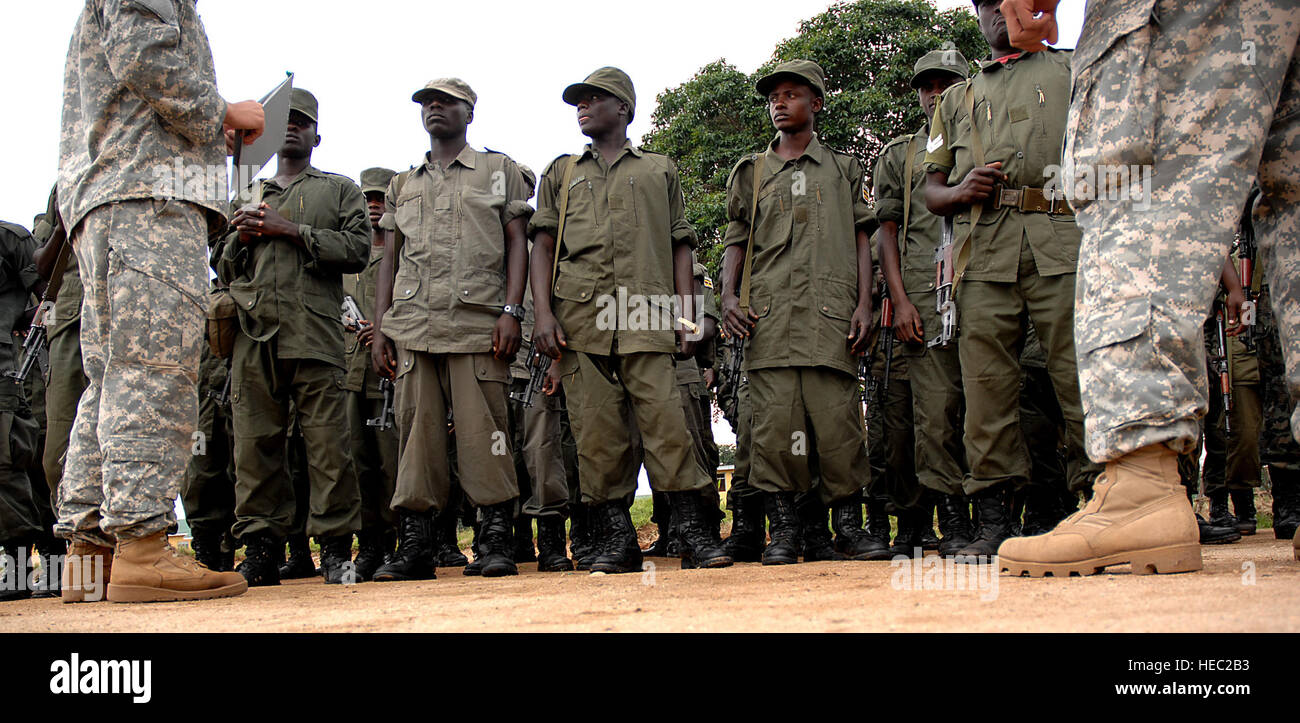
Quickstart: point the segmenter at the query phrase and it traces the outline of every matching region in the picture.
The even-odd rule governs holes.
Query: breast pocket
[[[418,194],[399,200],[394,219],[399,230],[409,238],[417,238],[422,221],[422,196]]]

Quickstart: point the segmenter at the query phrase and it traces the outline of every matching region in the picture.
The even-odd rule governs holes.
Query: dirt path
[[[242,597],[219,601],[141,605],[90,604],[64,605],[54,599],[0,604],[0,631],[270,632],[633,631],[923,631],[1300,632],[1300,563],[1294,562],[1290,543],[1275,541],[1270,530],[1233,545],[1204,548],[1205,570],[1197,574],[1141,576],[1121,572],[1073,580],[998,578],[994,589],[986,576],[983,591],[968,577],[966,589],[895,589],[909,583],[937,582],[937,568],[922,566],[920,577],[889,563],[831,562],[767,568],[751,563],[717,571],[681,571],[676,560],[656,559],[654,571],[639,575],[539,574],[533,565],[523,565],[519,577],[490,580],[462,577],[458,568],[439,571],[439,580],[421,583],[325,586],[319,578],[252,590]]]

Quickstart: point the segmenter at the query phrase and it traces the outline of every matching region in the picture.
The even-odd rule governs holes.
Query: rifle
[[[360,333],[364,327],[369,326],[370,322],[365,319],[353,297],[349,295],[345,295],[341,305],[341,322],[346,330],[356,333]]]
[[[552,363],[552,358],[541,353],[533,348],[532,342],[528,344],[528,355],[526,365],[530,373],[528,385],[522,392],[510,392],[510,399],[519,402],[525,407],[532,407],[534,394],[543,392],[547,374]]]
[[[882,387],[882,402],[888,391],[894,344],[893,319],[893,304],[887,293],[882,297],[881,318],[881,331],[884,336],[885,352],[885,357]]]
[[[936,309],[940,317],[940,333],[928,342],[927,347],[944,349],[948,348],[956,338],[958,327],[957,311],[954,299],[954,265],[953,260],[954,238],[953,224],[951,217],[944,217],[942,221],[942,229],[941,244],[935,253],[936,275]]]
[[[395,422],[394,417],[394,384],[388,377],[381,377],[379,382],[383,400],[382,408],[379,416],[366,421],[367,427],[373,427],[383,430],[388,430],[393,428]]]
[[[1225,425],[1225,431],[1231,433],[1230,415],[1233,405],[1226,331],[1224,306],[1222,302],[1215,302],[1215,309],[1217,352],[1211,360],[1212,369],[1219,377],[1220,394],[1222,394]]]
[[[1237,236],[1234,243],[1240,262],[1240,277],[1247,303],[1242,306],[1241,323],[1245,326],[1241,338],[1246,349],[1251,352],[1256,351],[1256,324],[1258,295],[1254,288],[1254,282],[1258,249],[1253,226],[1252,211],[1257,193],[1252,193],[1248,200],[1240,222]]]
[[[53,313],[55,304],[72,251],[72,247],[61,219],[56,215],[56,226],[50,241],[58,244],[59,251],[50,278],[37,308],[23,344],[24,355],[18,369],[5,372],[5,377],[14,379],[19,383],[24,383],[30,374],[31,370],[39,364],[41,355],[48,347],[48,319]]]
[[[220,392],[209,390],[208,397],[214,400],[217,405],[225,409],[229,409],[233,374],[228,364],[227,367],[227,378]]]
[[[731,350],[729,362],[727,368],[727,377],[733,390],[729,412],[729,416],[734,420],[738,413],[739,391],[741,380],[745,339],[739,336],[733,336],[730,345]]]

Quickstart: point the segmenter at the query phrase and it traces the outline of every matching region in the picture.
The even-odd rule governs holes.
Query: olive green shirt
[[[775,139],[763,153],[745,157],[735,166],[728,181],[727,198],[728,224],[724,244],[746,246],[752,223],[754,227],[750,309],[759,317],[745,351],[745,369],[804,366],[825,366],[855,375],[857,366],[847,344],[851,317],[858,304],[857,230],[873,233],[879,224],[864,195],[864,172],[858,159],[826,147],[815,137],[798,159],[787,161],[775,154]],[[756,161],[761,163],[761,181],[756,221],[751,218]]]
[[[928,131],[923,128],[915,133],[899,137],[887,144],[878,159],[873,177],[876,216],[881,222],[890,221],[898,225],[899,259],[904,289],[909,295],[933,292],[935,288],[935,253],[941,242],[941,219],[926,208],[924,192],[926,177],[924,166]],[[910,179],[904,179],[908,154],[912,156],[912,175]],[[904,229],[904,201],[908,201],[907,224]],[[904,193],[910,186],[910,198]]]
[[[426,155],[423,163],[390,182],[386,198],[386,211],[405,237],[393,289],[393,303],[382,320],[382,332],[406,349],[434,354],[457,353],[483,353],[492,351],[492,333],[506,302],[506,247],[505,228],[512,220],[531,216],[531,189],[523,172],[508,155],[465,147],[445,169]]]
[[[551,306],[572,350],[596,355],[675,351],[674,281],[674,248],[681,243],[694,247],[697,236],[685,217],[685,205],[677,167],[668,157],[647,151],[628,143],[611,163],[604,160],[589,145],[582,151],[569,183],[569,198],[565,224]],[[541,230],[557,235],[561,186],[570,155],[555,159],[544,172],[538,191],[538,209],[530,225],[530,236]]]
[[[283,238],[241,243],[233,230],[218,243],[213,255],[215,270],[237,304],[242,331],[255,341],[264,342],[277,337],[277,356],[282,359],[314,359],[344,368],[344,332],[340,317],[343,293],[342,274],[363,271],[370,251],[371,225],[360,188],[348,178],[308,167],[283,189],[273,179],[261,181],[264,201],[297,226],[305,248]],[[251,202],[252,189],[244,189],[235,200],[235,210]]]
[[[1001,161],[1008,188],[1043,188],[1049,180],[1048,170],[1061,164],[1071,89],[1070,52],[1049,49],[1002,62],[991,60],[981,62],[981,69],[970,81],[953,85],[941,97],[932,122],[924,171],[947,173],[948,185],[958,185],[975,166],[971,142],[971,123],[964,100],[968,82],[973,89],[974,115],[984,150],[985,163]],[[971,240],[970,260],[964,279],[1008,283],[1017,281],[1022,239],[1027,239],[1041,277],[1075,273],[1081,235],[1072,215],[1026,213],[1007,207],[996,210],[987,202]],[[954,215],[954,237],[959,245],[969,234],[970,212],[968,208]]]
[[[383,397],[379,387],[379,378],[372,367],[370,349],[361,343],[354,332],[345,331],[345,352],[347,372],[344,383],[345,390],[357,393],[365,392],[368,398],[377,399]],[[344,275],[343,288],[345,294],[353,298],[365,319],[373,322],[378,272],[384,253],[384,247],[372,245],[370,261],[365,270],[357,274]]]
[[[35,270],[33,255],[36,248],[35,238],[21,225],[0,221],[0,338],[0,372],[14,370],[21,358],[23,340],[12,334],[17,321],[25,312],[34,288],[40,282]]]

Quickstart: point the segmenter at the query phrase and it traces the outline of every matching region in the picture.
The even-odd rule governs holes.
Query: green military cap
[[[955,48],[949,48],[930,51],[920,58],[915,64],[911,84],[913,88],[917,87],[919,79],[926,73],[935,72],[941,72],[956,75],[962,80],[967,79],[970,67],[966,58]]]
[[[633,84],[629,76],[623,71],[614,67],[603,67],[591,73],[583,82],[570,85],[563,92],[563,100],[570,105],[577,105],[583,95],[595,89],[609,93],[622,102],[627,103],[629,110],[629,122],[635,115],[635,92]]]
[[[427,97],[435,92],[440,92],[468,103],[472,110],[477,100],[477,95],[466,82],[457,78],[441,78],[429,81],[423,88],[416,91],[412,96],[412,101],[423,104]]]
[[[374,192],[384,193],[387,189],[390,180],[396,175],[395,171],[386,168],[378,167],[374,167],[362,171],[360,177],[360,183],[363,194]]]
[[[296,111],[308,117],[314,123],[318,123],[318,102],[315,96],[308,91],[300,88],[293,88],[291,95],[290,106],[290,112]]]
[[[815,91],[818,97],[825,98],[825,89],[824,70],[816,63],[810,60],[798,59],[781,63],[770,73],[763,77],[757,82],[756,87],[759,94],[764,97],[768,96],[774,87],[784,80],[793,80],[809,86]]]

